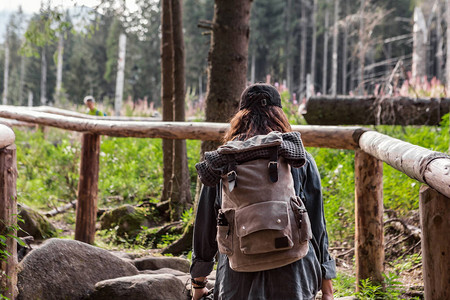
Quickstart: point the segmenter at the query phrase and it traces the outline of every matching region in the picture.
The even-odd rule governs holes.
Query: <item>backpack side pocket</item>
[[[299,234],[300,242],[308,241],[308,240],[312,239],[312,235],[311,226],[308,214],[305,206],[303,202],[300,197],[296,196],[290,198],[290,202],[292,210],[294,214],[296,223],[299,230]]]
[[[216,237],[218,245],[218,249],[220,253],[230,256],[233,254],[233,233],[234,227],[233,229],[234,217],[234,210],[224,210],[220,209],[219,212],[217,222],[217,237]]]

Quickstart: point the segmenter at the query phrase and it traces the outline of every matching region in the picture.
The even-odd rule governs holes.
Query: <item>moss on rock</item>
[[[37,240],[48,239],[46,238],[56,237],[57,233],[56,228],[52,225],[49,220],[36,211],[22,204],[18,204],[19,217],[25,222],[19,222],[18,225],[22,229],[18,231],[18,236],[33,236]]]
[[[137,207],[132,206],[127,204],[119,207],[111,211],[104,213],[100,219],[101,229],[117,229],[117,236],[123,237],[134,238],[139,232],[143,227],[149,227],[155,225],[156,218],[152,212],[145,208]]]

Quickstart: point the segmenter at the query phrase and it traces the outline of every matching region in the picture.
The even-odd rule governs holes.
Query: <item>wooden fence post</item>
[[[450,198],[446,197],[430,187],[425,185],[420,188],[419,200],[422,235],[422,252],[423,274],[425,293],[425,299],[450,299],[450,237],[449,233],[450,223]]]
[[[84,133],[82,139],[82,145],[80,167],[80,172],[78,188],[78,197],[76,213],[76,218],[75,239],[86,243],[93,244],[95,237],[95,231],[97,207],[98,181],[99,169],[100,136],[99,134]]]
[[[384,270],[384,242],[383,219],[383,162],[377,159],[361,150],[355,150],[355,241],[356,275],[357,281],[368,278],[374,283],[380,284],[383,279],[382,274]],[[359,285],[357,285],[357,291],[359,291]]]
[[[14,144],[1,149],[0,150],[0,235],[6,236],[9,234],[13,236],[17,236],[16,226],[17,222],[17,205],[16,182],[17,177],[16,156],[16,147]],[[0,246],[3,251],[7,251],[10,255],[4,260],[0,260],[1,265],[0,272],[0,294],[11,299],[15,299],[17,295],[17,272],[16,268],[18,263],[17,258],[17,243],[15,239],[11,237],[7,237],[6,242],[6,246]]]

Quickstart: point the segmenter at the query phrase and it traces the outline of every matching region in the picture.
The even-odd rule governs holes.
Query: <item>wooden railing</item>
[[[384,162],[413,178],[428,185],[421,188],[419,197],[421,210],[423,269],[426,299],[444,299],[449,292],[447,285],[450,279],[450,273],[447,269],[450,264],[450,236],[447,231],[450,226],[450,159],[448,155],[430,150],[372,131],[359,127],[307,126],[293,126],[293,130],[301,132],[305,146],[355,150],[355,240],[356,276],[358,280],[369,278],[376,282],[381,282],[384,269],[383,195],[382,179]],[[4,106],[0,108],[0,117],[47,126],[82,132],[82,151],[79,181],[75,239],[90,243],[94,242],[97,201],[99,152],[101,135],[124,137],[214,140],[220,140],[229,124],[215,123],[162,122],[122,121],[84,119]]]
[[[3,242],[0,246],[2,256],[5,255],[5,257],[0,258],[0,294],[10,299],[15,299],[17,292],[17,274],[16,270],[17,262],[17,243],[13,237],[17,235],[16,229],[17,223],[17,207],[16,180],[17,176],[16,159],[15,134],[10,128],[4,125],[0,125],[0,233]]]

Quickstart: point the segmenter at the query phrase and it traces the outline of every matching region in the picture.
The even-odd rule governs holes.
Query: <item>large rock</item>
[[[184,284],[179,279],[173,275],[167,274],[143,274],[139,275],[119,278],[107,280],[100,282],[95,285],[95,291],[90,295],[89,300],[119,300],[123,299],[130,300],[179,300],[186,299]]]
[[[147,210],[146,208],[136,207],[127,204],[119,207],[115,209],[104,213],[100,219],[101,229],[112,229],[117,227],[117,236],[123,237],[134,238],[139,232],[144,227],[150,227],[156,224],[156,217]]]
[[[151,270],[145,270],[138,272],[141,274],[168,274],[176,276],[184,276],[189,274],[178,270],[167,268],[161,268],[163,269]]]
[[[112,254],[105,250],[80,242],[72,240],[50,239],[40,247],[34,250],[25,257],[19,265],[18,282],[19,294],[18,299],[38,299],[42,300],[53,299],[82,299],[94,291],[95,284],[100,281],[119,277],[137,275],[138,271],[133,265]]]
[[[190,268],[190,264],[189,260],[183,258],[175,257],[157,257],[149,256],[134,260],[135,267],[139,270],[156,270],[164,268],[168,268],[181,271],[181,272],[188,273]]]
[[[18,236],[21,237],[29,236],[33,236],[35,240],[40,240],[50,238],[56,236],[56,229],[44,216],[27,206],[22,204],[18,204],[18,216],[25,222],[18,222],[19,227],[23,230],[18,230]]]

